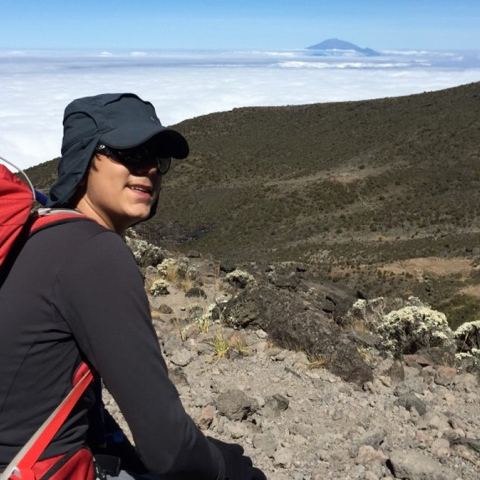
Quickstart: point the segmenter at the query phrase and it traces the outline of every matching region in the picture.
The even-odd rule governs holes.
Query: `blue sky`
[[[352,42],[360,46],[378,49],[480,49],[480,0],[271,0],[0,0],[0,15],[2,22],[0,33],[0,49],[35,48],[84,48],[183,49],[200,48],[204,49],[235,48],[281,49],[302,48],[333,37]]]

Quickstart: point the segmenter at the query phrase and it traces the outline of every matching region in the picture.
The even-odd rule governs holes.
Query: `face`
[[[76,206],[77,209],[106,227],[118,233],[123,234],[127,228],[148,217],[152,206],[158,197],[161,188],[162,178],[154,164],[148,164],[130,168],[123,165],[102,154],[96,154],[93,159],[84,184],[82,194]]]

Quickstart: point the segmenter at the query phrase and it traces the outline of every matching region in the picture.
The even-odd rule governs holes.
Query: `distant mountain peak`
[[[331,38],[333,39],[328,39],[320,43],[307,47],[307,49],[316,51],[321,54],[339,55],[344,55],[350,52],[354,52],[357,54],[368,56],[375,56],[381,54],[369,48],[362,48],[350,42],[349,42],[335,38]]]

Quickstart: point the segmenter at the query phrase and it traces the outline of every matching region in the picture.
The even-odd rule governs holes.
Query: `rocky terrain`
[[[478,354],[480,346],[480,322],[469,323],[453,333],[444,316],[416,299],[364,299],[336,285],[317,284],[304,265],[248,265],[239,270],[199,256],[194,252],[180,258],[134,238],[127,239],[145,275],[145,285],[151,304],[153,321],[174,381],[188,412],[207,435],[243,445],[246,452],[271,480],[365,479],[467,480],[480,478],[480,439]],[[122,416],[106,391],[106,406],[120,422]]]

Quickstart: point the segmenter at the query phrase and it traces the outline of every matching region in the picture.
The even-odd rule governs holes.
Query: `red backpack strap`
[[[93,373],[86,363],[82,363],[77,370],[74,376],[73,383],[73,388],[67,396],[36,432],[29,441],[15,457],[5,470],[9,478],[20,478],[23,480],[28,479],[33,466],[63,424],[70,413],[86,389],[93,379]]]
[[[50,225],[56,224],[60,224],[73,219],[91,219],[83,214],[77,211],[73,210],[61,210],[41,209],[33,221],[30,230],[31,234],[37,231]]]

